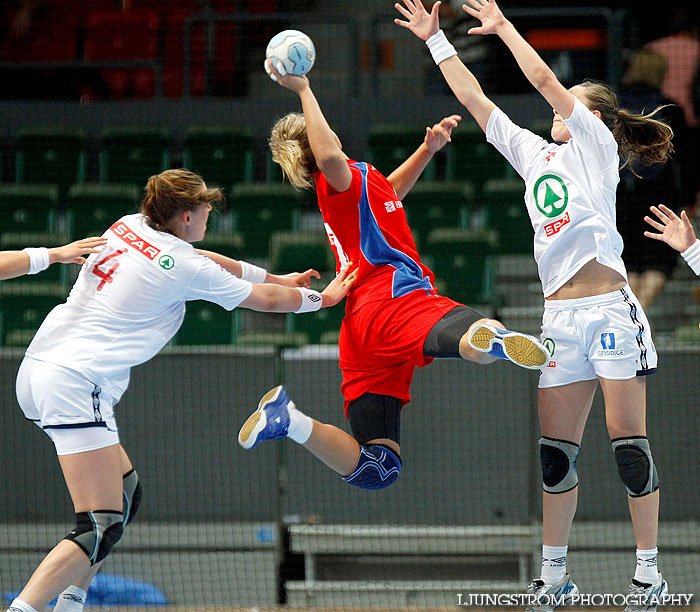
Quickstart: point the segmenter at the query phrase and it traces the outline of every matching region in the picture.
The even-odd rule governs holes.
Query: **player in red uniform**
[[[343,153],[339,139],[328,125],[306,77],[283,75],[266,60],[266,69],[274,81],[300,95],[304,114],[292,113],[278,121],[269,138],[274,160],[281,165],[284,175],[298,188],[316,187],[319,205],[338,268],[352,262],[357,268],[357,280],[348,295],[339,344],[345,406],[353,436],[336,427],[315,421],[297,409],[280,385],[262,397],[257,411],[250,416],[239,433],[239,443],[248,450],[262,441],[288,437],[301,444],[342,476],[347,483],[366,489],[382,489],[396,481],[401,468],[399,429],[401,407],[410,401],[409,389],[415,368],[429,364],[435,358],[462,358],[481,363],[491,363],[497,358],[507,359],[525,368],[538,369],[549,359],[546,349],[533,337],[503,329],[503,324],[437,293],[432,272],[421,263],[401,202],[436,152],[448,142],[460,117],[453,114],[427,130],[423,144],[387,178],[368,163],[351,160]],[[475,350],[473,344],[490,346],[490,353]]]

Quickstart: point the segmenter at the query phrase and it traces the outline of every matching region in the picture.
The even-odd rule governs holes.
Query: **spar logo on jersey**
[[[555,221],[549,224],[544,226],[545,233],[548,238],[556,234],[566,225],[570,222],[569,212],[566,212],[562,218]]]
[[[163,254],[158,260],[160,267],[166,270],[169,270],[173,268],[175,264],[173,257],[167,254]]]
[[[556,346],[554,340],[548,337],[544,339],[543,338],[542,343],[545,347],[549,353],[550,357],[554,357],[555,350]],[[554,359],[550,359],[545,367],[552,368],[556,367],[556,362]]]
[[[139,252],[153,261],[157,257],[160,252],[160,250],[143,239],[133,232],[125,223],[118,220],[110,229],[125,242]]]
[[[624,350],[616,348],[616,343],[615,334],[612,332],[601,333],[600,341],[602,349],[598,351],[598,357],[615,357],[624,356]]]
[[[540,212],[550,219],[558,216],[563,213],[568,203],[568,191],[564,182],[561,178],[553,174],[547,174],[540,177],[534,185],[533,192],[536,206]]]

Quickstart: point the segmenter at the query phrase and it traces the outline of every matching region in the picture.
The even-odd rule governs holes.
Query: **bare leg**
[[[638,290],[632,289],[638,299],[643,309],[647,310],[654,302],[663,289],[667,281],[666,275],[658,270],[647,270],[640,275]]]
[[[82,576],[72,582],[72,586],[75,586],[87,592],[90,585],[94,577],[100,570],[104,562],[103,561],[94,565]],[[121,445],[119,445],[120,451],[121,471],[123,475],[130,471],[133,467],[128,456]]]
[[[597,385],[597,380],[589,380],[556,387],[539,389],[539,415],[542,435],[548,437],[580,444]],[[543,544],[550,546],[564,546],[568,544],[571,526],[577,508],[578,486],[572,490],[561,494],[551,494],[543,491]]]
[[[633,379],[620,381],[600,379],[601,386],[605,398],[607,427],[611,439],[629,436],[646,436],[646,377],[637,377]],[[638,549],[646,550],[656,548],[657,544],[659,501],[659,490],[639,498],[628,496],[628,503]]]
[[[98,510],[122,509],[122,481],[120,445],[116,444],[111,446],[92,451],[68,455],[59,456],[59,460],[76,512]],[[18,598],[40,611],[64,589],[74,581],[78,580],[91,570],[88,558],[78,545],[68,540],[61,540],[43,560],[21,592]]]

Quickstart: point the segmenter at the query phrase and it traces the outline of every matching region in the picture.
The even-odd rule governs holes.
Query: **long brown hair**
[[[606,84],[589,79],[578,85],[585,90],[585,96],[588,102],[586,106],[592,110],[598,110],[601,114],[601,119],[611,131],[618,144],[619,155],[623,163],[621,167],[631,166],[638,160],[646,165],[666,162],[673,151],[673,131],[669,125],[662,121],[654,118],[665,106],[660,106],[647,114],[640,114],[619,108],[618,97]]]
[[[316,162],[308,140],[305,117],[299,113],[289,113],[276,122],[271,132],[269,143],[273,161],[280,165],[284,176],[288,179],[291,184],[298,189],[308,189],[314,187],[313,174],[317,169]]]
[[[170,169],[149,178],[145,187],[145,195],[142,201],[140,212],[149,219],[149,223],[155,230],[173,233],[169,225],[178,213],[185,210],[193,210],[206,203],[214,205],[223,201],[222,189],[216,188],[207,188],[202,178],[197,174],[186,169]]]

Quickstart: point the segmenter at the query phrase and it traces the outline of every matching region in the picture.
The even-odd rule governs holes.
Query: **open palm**
[[[463,8],[467,13],[481,21],[481,26],[471,28],[467,34],[479,34],[483,35],[494,34],[498,26],[505,21],[503,14],[500,9],[493,0],[468,0],[468,4],[463,5]]]
[[[406,7],[396,2],[395,7],[408,21],[404,21],[398,18],[394,20],[394,23],[408,29],[421,39],[425,41],[438,32],[439,28],[439,16],[438,16],[440,1],[434,4],[430,13],[425,10],[421,0],[403,0]]]

